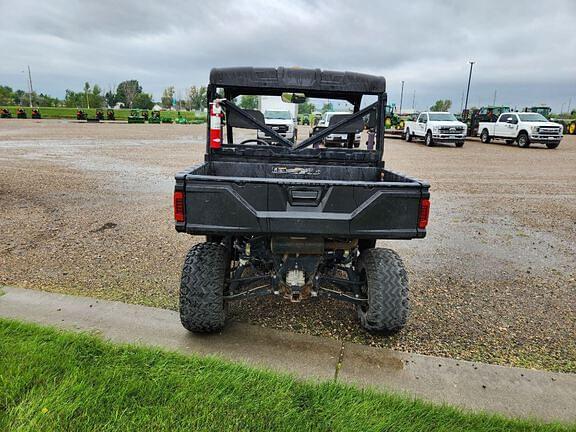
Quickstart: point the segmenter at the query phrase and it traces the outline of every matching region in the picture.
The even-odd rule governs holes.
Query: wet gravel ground
[[[428,238],[422,240],[383,242],[379,246],[395,248],[404,259],[410,276],[412,312],[409,324],[400,334],[390,338],[366,333],[358,325],[354,308],[328,299],[292,304],[274,297],[241,301],[231,305],[232,319],[273,327],[415,352],[502,364],[576,372],[576,136],[567,136],[556,151],[537,146],[525,150],[509,145],[468,141],[461,150],[448,146],[428,148],[420,144],[388,139],[385,154],[388,168],[431,181],[432,209]],[[173,173],[203,159],[205,130],[203,125],[157,125],[89,124],[64,121],[0,120],[0,284],[85,295],[176,309],[180,267],[187,249],[202,239],[175,233],[172,224],[171,194]]]

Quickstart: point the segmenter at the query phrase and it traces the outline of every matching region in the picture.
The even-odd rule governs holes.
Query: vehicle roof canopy
[[[330,71],[318,69],[288,68],[281,67],[275,68],[232,67],[228,68],[215,68],[210,71],[210,84],[227,89],[233,97],[243,94],[266,95],[280,96],[284,92],[304,93],[306,97],[343,99],[347,100],[358,99],[363,95],[377,95],[386,92],[386,81],[384,77],[351,72]]]

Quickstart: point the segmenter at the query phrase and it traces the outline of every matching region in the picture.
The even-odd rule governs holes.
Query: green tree
[[[243,95],[240,101],[239,106],[244,109],[249,109],[253,110],[257,109],[258,103],[258,101],[257,96],[253,95]]]
[[[430,107],[430,111],[434,111],[439,112],[448,111],[452,105],[452,101],[447,99],[445,100],[437,100],[434,105]]]
[[[87,82],[85,82],[84,87],[84,94],[87,108],[90,108],[90,103],[88,94],[91,92],[90,84]]]
[[[120,83],[117,88],[116,94],[116,98],[118,102],[122,102],[126,107],[131,108],[133,104],[134,100],[138,94],[142,93],[142,88],[137,80],[128,80]]]
[[[115,105],[117,101],[116,98],[116,93],[111,90],[110,90],[104,95],[105,101],[107,106],[113,108]]]
[[[152,109],[154,105],[154,103],[150,94],[146,93],[139,93],[135,98],[133,102],[133,106],[134,108],[143,109]]]
[[[105,99],[101,94],[101,89],[99,85],[95,84],[92,87],[91,91],[88,96],[89,103],[90,107],[95,108],[101,108],[105,106]]]
[[[334,111],[333,104],[330,102],[326,103],[324,103],[324,104],[321,111],[322,111],[322,113]]]
[[[44,107],[56,107],[61,105],[63,103],[57,98],[55,98],[45,94],[41,93],[39,94],[33,93],[33,103],[35,106]]]
[[[28,96],[27,92],[24,91],[20,89],[14,92],[15,97],[15,101],[17,105],[26,105],[27,103],[26,98],[27,100]]]
[[[175,90],[174,86],[170,86],[166,88],[165,88],[163,92],[163,95],[161,99],[161,103],[164,108],[168,109],[172,108],[174,99]]]
[[[188,97],[188,108],[192,110],[199,110],[206,107],[207,103],[207,88],[204,86],[197,87],[193,86],[189,88]]]
[[[86,101],[83,93],[79,92],[79,93],[73,91],[67,88],[64,103],[65,106],[71,108],[84,108],[86,105]]]
[[[298,105],[298,113],[304,115],[308,115],[312,113],[315,109],[315,105],[309,102],[305,102],[303,103]]]
[[[0,86],[0,105],[14,105],[16,104],[15,100],[16,96],[11,87],[7,86]]]

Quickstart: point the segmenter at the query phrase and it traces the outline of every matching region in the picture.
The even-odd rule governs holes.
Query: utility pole
[[[415,110],[415,90],[413,91],[412,106],[412,110]]]
[[[567,110],[568,114],[570,114],[570,110],[571,106],[572,97],[569,98],[568,106]]]
[[[471,79],[471,75],[472,75],[473,64],[476,62],[470,61],[470,68],[468,81],[466,95],[465,103],[464,107],[464,111],[466,111],[468,102]]]
[[[491,105],[495,106],[497,91],[495,88],[494,93],[493,100],[493,104]]]
[[[33,89],[31,75],[30,67],[28,64],[28,72],[29,90],[29,100],[30,108],[32,108],[32,97]]]
[[[400,106],[398,114],[401,115],[402,111],[403,96],[404,84],[406,82],[402,81],[401,89],[401,93]]]
[[[465,91],[463,90],[461,95],[461,99],[460,112],[464,111],[463,110],[464,100],[464,95]]]
[[[90,109],[89,101],[88,97],[88,93],[89,87],[88,83],[86,81],[84,88],[86,103],[88,109]]]

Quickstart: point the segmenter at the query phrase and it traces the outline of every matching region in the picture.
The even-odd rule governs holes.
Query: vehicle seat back
[[[347,124],[337,129],[335,133],[341,134],[350,133],[359,133],[363,131],[364,127],[364,121],[362,117],[360,117]],[[350,118],[353,114],[334,114],[330,119],[328,127],[330,127],[346,119]]]
[[[228,113],[227,121],[229,126],[238,128],[251,129],[257,130],[258,128],[247,120],[234,111],[230,110]],[[243,112],[262,124],[265,124],[265,121],[263,113],[257,110],[242,109]]]

